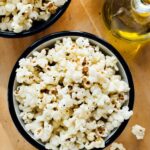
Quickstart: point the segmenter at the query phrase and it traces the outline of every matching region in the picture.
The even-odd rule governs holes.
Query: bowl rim
[[[55,23],[64,13],[67,9],[69,5],[71,2],[71,0],[67,0],[64,5],[59,8],[58,9],[55,14],[54,14],[46,21],[42,21],[43,23],[43,25],[40,25],[37,29],[33,29],[32,31],[32,26],[29,30],[18,33],[16,33],[9,31],[1,31],[0,29],[0,37],[7,38],[19,38],[23,37],[32,36],[34,34],[41,32],[49,27]]]
[[[134,101],[134,97],[135,93],[134,90],[134,86],[132,76],[128,66],[123,58],[117,50],[111,45],[102,39],[97,36],[90,33],[78,31],[61,31],[63,32],[58,32],[50,34],[42,38],[35,42],[30,46],[26,49],[17,61],[12,71],[9,79],[7,95],[8,97],[8,105],[10,114],[13,121],[16,127],[23,137],[31,144],[37,148],[40,149],[44,150],[46,148],[44,147],[34,139],[31,137],[29,135],[22,126],[19,120],[15,111],[15,108],[13,104],[13,88],[15,80],[16,74],[16,70],[19,66],[19,61],[21,58],[25,58],[27,56],[36,48],[42,44],[48,41],[58,38],[71,36],[75,36],[84,37],[97,42],[103,45],[115,55],[121,64],[125,72],[128,83],[130,88],[129,95],[129,105],[128,103],[129,110],[133,110]],[[108,139],[106,140],[105,144],[105,148],[109,145],[116,140],[123,131],[125,128],[127,124],[130,119],[129,120],[125,120],[116,130],[114,134]]]

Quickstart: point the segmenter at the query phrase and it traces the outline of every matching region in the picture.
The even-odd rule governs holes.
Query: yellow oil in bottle
[[[118,0],[107,0],[104,5],[103,8],[103,14],[105,22],[107,26],[115,36],[116,36],[132,41],[136,41],[149,40],[150,38],[150,0]]]

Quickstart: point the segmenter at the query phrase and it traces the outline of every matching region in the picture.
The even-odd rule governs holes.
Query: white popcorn
[[[4,31],[7,29],[7,24],[5,22],[1,22],[3,23],[0,23],[0,28],[3,32]]]
[[[81,37],[77,39],[76,42],[79,47],[84,47],[89,46],[89,40],[82,37]]]
[[[57,5],[55,6],[60,6],[64,5],[64,3],[68,0],[52,0],[52,2],[53,2]]]
[[[47,71],[47,73],[41,73],[39,74],[41,78],[45,84],[57,85],[58,83],[58,81],[60,78],[59,74],[57,72]]]
[[[115,70],[118,71],[117,62],[118,62],[116,57],[115,56],[111,57],[112,56],[106,56],[106,66],[109,67],[114,67]]]
[[[144,139],[145,133],[145,128],[144,128],[139,125],[136,125],[132,127],[132,131],[133,135],[135,135],[137,139],[137,140],[141,140]]]
[[[29,14],[29,18],[33,19],[34,20],[38,20],[38,16],[39,16],[38,12],[34,11],[33,11]]]
[[[50,142],[53,146],[57,147],[60,143],[60,137],[56,135],[54,135],[53,137],[52,135]]]
[[[132,116],[133,112],[129,110],[128,106],[124,106],[126,101],[129,99],[128,93],[130,89],[128,85],[118,73],[117,59],[113,56],[105,56],[102,52],[98,52],[100,48],[91,45],[88,39],[81,37],[74,40],[70,37],[66,37],[61,40],[56,41],[53,48],[45,48],[38,51],[34,51],[29,58],[24,58],[19,61],[19,67],[16,72],[16,80],[18,84],[14,92],[14,96],[19,104],[20,113],[20,117],[25,124],[25,128],[27,132],[31,132],[36,140],[40,140],[44,144],[46,149],[59,150],[77,150],[82,149],[105,148],[105,140],[112,132],[114,130],[119,127],[124,120],[128,120]],[[18,23],[21,19],[17,16],[13,19]],[[24,5],[20,3],[16,5],[20,9]],[[25,7],[22,11],[27,11],[32,8]],[[28,0],[24,0],[23,3],[28,5]],[[31,15],[36,18],[36,13]],[[8,17],[5,21],[6,24],[9,19]]]
[[[64,44],[66,48],[70,49],[71,48],[73,43],[72,44],[72,39],[70,38],[64,38],[63,40],[63,44]]]
[[[76,111],[75,109],[74,115],[79,118],[89,118],[90,114],[91,116],[91,111],[90,113],[88,105],[82,104]]]
[[[99,74],[96,70],[96,67],[95,69],[92,65],[89,69],[89,81],[93,83],[94,82],[98,82],[99,78]]]
[[[99,148],[104,148],[105,146],[105,144],[103,140],[101,138],[99,141],[95,141],[90,143],[91,144],[87,144],[86,147],[85,145],[86,149],[90,150],[88,149]]]
[[[129,111],[129,108],[126,106],[124,106],[120,111],[119,109],[120,115],[122,115],[125,120],[127,120],[133,115],[133,111]]]
[[[11,24],[13,29],[15,33],[19,33],[23,31],[23,26],[15,23],[14,21],[12,24]]]
[[[90,132],[87,137],[88,140],[90,141],[94,141],[96,134],[94,132]]]
[[[59,7],[63,6],[67,1],[68,0],[56,0],[42,1],[32,0],[34,1],[26,0],[10,0],[12,1],[1,2],[0,11],[1,20],[0,25],[0,30],[5,31],[12,31],[16,33],[19,33],[28,30],[32,27],[34,21],[38,21],[42,20],[47,21],[51,16],[51,15],[55,13]],[[11,19],[7,23],[4,21],[8,16]]]
[[[59,102],[58,107],[63,108],[67,108],[72,107],[74,103],[73,99],[70,99],[72,98],[68,95],[64,95],[61,101]]]
[[[20,68],[18,69],[17,70],[16,79],[18,83],[22,83],[26,81],[24,80],[28,80],[29,77],[32,77],[32,72],[31,72],[26,68]]]
[[[51,114],[52,118],[56,121],[60,121],[62,116],[61,117],[61,112],[57,111],[55,111],[51,112]]]
[[[115,79],[111,81],[109,85],[108,90],[110,93],[121,92],[128,92],[129,90],[128,84],[124,81],[121,81],[117,79]]]
[[[6,14],[6,12],[7,12],[5,7],[4,6],[0,6],[0,16],[2,16]]]
[[[86,130],[85,125],[86,127],[86,121],[83,119],[79,119],[75,121],[75,129],[81,131],[81,132],[85,132]]]
[[[5,6],[6,11],[11,12],[13,12],[14,11],[16,7],[15,4],[9,3],[8,2]]]
[[[114,143],[113,143],[110,148],[110,150],[126,150],[126,148],[122,145],[124,144]]]
[[[25,125],[25,129],[28,131],[35,131],[36,129],[40,129],[41,125],[40,126],[40,122],[34,121],[32,123],[28,124]]]
[[[86,124],[87,129],[92,130],[96,129],[97,127],[97,125],[95,121],[91,122]]]
[[[45,68],[48,63],[48,60],[44,58],[39,58],[38,60],[37,58],[36,64],[40,66],[41,68]]]
[[[53,130],[52,126],[45,122],[44,124],[44,128],[42,128],[42,127],[34,131],[34,136],[36,140],[40,140],[39,139],[43,142],[46,142],[51,136],[51,134]]]
[[[99,106],[103,106],[110,101],[110,97],[109,99],[108,95],[104,95],[104,94],[100,96],[98,101],[96,101],[97,105]]]
[[[83,74],[81,72],[77,71],[75,72],[74,72],[72,76],[72,80],[76,83],[81,83],[82,82],[82,78]]]

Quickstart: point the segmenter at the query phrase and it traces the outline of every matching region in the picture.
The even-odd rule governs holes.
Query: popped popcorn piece
[[[40,51],[34,51],[29,58],[24,58],[19,61],[19,67],[16,72],[16,80],[18,84],[14,92],[14,96],[19,104],[20,116],[25,124],[25,128],[27,132],[31,132],[36,140],[42,141],[46,149],[59,150],[77,150],[82,149],[105,148],[105,139],[111,134],[113,130],[119,127],[124,120],[128,120],[132,116],[133,112],[129,110],[128,106],[123,106],[129,99],[128,93],[130,89],[127,83],[122,78],[118,71],[118,65],[117,67],[118,60],[113,56],[108,56],[103,54],[98,46],[93,46],[87,38],[80,37],[75,40],[69,37],[67,37],[60,40],[56,41],[53,48],[45,48]],[[117,145],[117,149],[124,150],[120,145]],[[28,0],[23,0],[24,3],[28,4]],[[20,8],[22,3],[17,6]]]
[[[0,30],[4,31],[9,30],[7,31],[12,31],[16,33],[19,33],[23,31],[29,30],[32,26],[34,22],[34,21],[38,21],[42,20],[46,21],[50,18],[52,14],[55,14],[58,8],[64,5],[67,1],[68,0],[50,0],[46,1],[36,0],[11,0],[4,2],[0,2]],[[6,22],[6,18],[8,18],[9,16],[9,21]]]
[[[76,44],[80,47],[84,47],[89,46],[89,40],[82,37],[81,37],[76,40]]]
[[[97,141],[92,142],[89,144],[85,145],[85,148],[89,150],[95,148],[104,148],[105,145],[104,140],[100,139]]]
[[[52,0],[52,1],[56,6],[60,6],[64,5],[64,3],[68,0]]]
[[[145,131],[145,127],[144,129],[143,127],[139,125],[136,125],[132,127],[132,131],[133,135],[135,135],[137,139],[137,140],[141,140],[144,139],[146,129]]]
[[[110,148],[110,150],[126,150],[126,148],[122,145],[124,144],[114,143],[113,143]]]

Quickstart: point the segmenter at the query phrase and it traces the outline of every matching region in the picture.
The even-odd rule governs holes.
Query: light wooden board
[[[102,0],[93,0],[85,0],[77,0],[72,0],[71,4],[68,9],[62,17],[51,27],[47,29],[40,33],[30,37],[15,39],[8,39],[0,38],[0,111],[0,150],[32,150],[36,149],[27,142],[24,139],[19,133],[15,127],[10,117],[7,105],[7,86],[10,74],[13,66],[18,58],[29,45],[38,39],[50,33],[58,31],[67,30],[77,30],[86,31],[101,36],[110,42],[115,46],[118,46],[118,48],[127,61],[129,65],[134,78],[136,94],[135,104],[134,115],[123,134],[119,137],[117,141],[123,142],[128,150],[149,150],[150,127],[150,120],[149,116],[150,106],[149,92],[150,84],[150,69],[149,71],[150,63],[149,58],[150,54],[149,47],[150,49],[150,44],[146,44],[139,52],[133,50],[138,48],[139,44],[135,43],[123,42],[112,37],[110,33],[105,28],[101,18],[100,13],[101,4]],[[145,139],[141,142],[137,142],[130,132],[131,128],[130,127],[136,123],[143,125],[147,130]]]

